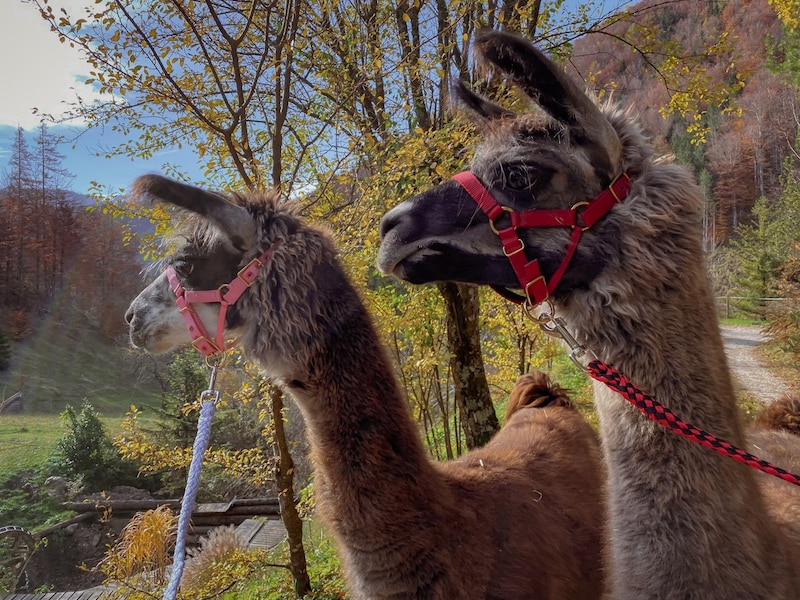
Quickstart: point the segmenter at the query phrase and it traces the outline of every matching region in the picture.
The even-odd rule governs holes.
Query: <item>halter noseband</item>
[[[517,211],[499,204],[475,175],[468,170],[452,176],[475,201],[487,217],[491,228],[500,239],[504,254],[508,258],[523,291],[524,297],[501,287],[491,286],[508,300],[533,306],[543,303],[557,287],[574,254],[583,231],[592,227],[618,202],[622,201],[629,193],[632,179],[625,173],[621,174],[607,188],[591,201],[576,202],[570,209],[546,209]],[[541,273],[537,258],[528,262],[524,252],[525,246],[516,229],[535,227],[571,227],[572,231],[566,253],[561,263],[548,282]],[[510,226],[499,230],[495,222],[503,215],[510,217]]]
[[[255,279],[264,263],[271,256],[278,244],[276,243],[246,265],[241,269],[230,283],[225,284],[214,290],[185,290],[178,279],[175,269],[171,266],[166,269],[166,274],[171,287],[176,297],[176,302],[183,317],[194,347],[206,357],[229,349],[233,344],[226,346],[224,339],[224,331],[226,315],[228,307],[236,302],[249,287]],[[215,338],[210,337],[193,307],[194,304],[203,304],[205,303],[220,303],[218,318]]]

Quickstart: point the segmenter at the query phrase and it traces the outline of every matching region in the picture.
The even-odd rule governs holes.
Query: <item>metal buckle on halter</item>
[[[608,189],[614,198],[617,203],[622,202],[622,200],[615,191],[614,187],[618,181],[624,177],[626,179],[630,182],[631,180],[630,176],[625,172],[624,172],[617,176],[614,180],[609,186]]]
[[[524,242],[520,238],[516,238],[519,243],[519,247],[510,252],[509,253],[504,245],[503,247],[503,252],[505,256],[509,258],[523,251],[525,247]]]
[[[200,352],[205,355],[207,353],[200,347],[206,344],[218,352],[221,352],[222,350],[216,343],[206,336],[202,336],[193,340],[191,343],[194,348]]]
[[[263,263],[258,257],[254,258],[247,264],[241,269],[237,272],[237,277],[247,288],[251,285],[254,280],[254,278],[249,281],[244,277],[242,275],[245,271],[254,266],[257,265],[257,271],[262,267],[264,263]]]
[[[526,302],[525,306],[530,306],[532,307],[541,303],[549,300],[549,292],[547,288],[547,284],[545,279],[543,275],[539,275],[539,276],[528,282],[525,286],[524,291],[527,302]],[[535,284],[540,284],[541,282],[544,286],[544,289],[546,293],[545,297],[535,302],[531,297],[530,292],[530,288]]]

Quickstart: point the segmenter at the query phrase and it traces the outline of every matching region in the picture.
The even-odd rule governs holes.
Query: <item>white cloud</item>
[[[79,80],[88,75],[89,68],[77,50],[59,42],[57,35],[51,31],[35,6],[18,0],[3,0],[0,13],[0,80],[2,87],[0,94],[0,124],[29,129],[36,127],[41,118],[31,112],[35,106],[40,112],[56,115],[63,114],[68,103],[75,102],[79,93],[85,98],[91,90]],[[52,3],[57,14],[61,7],[65,7],[72,17],[83,16],[83,7],[92,4],[92,0],[60,0]]]

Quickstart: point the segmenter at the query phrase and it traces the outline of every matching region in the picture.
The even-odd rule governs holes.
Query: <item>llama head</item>
[[[623,172],[637,173],[612,119],[563,74],[561,69],[527,41],[507,33],[491,31],[479,34],[475,42],[476,53],[540,106],[543,112],[517,115],[475,94],[462,85],[455,90],[462,104],[483,123],[484,138],[477,148],[470,170],[501,205],[515,211],[539,209],[567,209],[594,198]],[[459,183],[450,181],[401,203],[383,217],[378,265],[382,271],[414,283],[445,280],[519,288],[518,280],[492,227],[509,227],[508,216],[500,216],[493,225]],[[575,255],[554,295],[563,294],[573,288],[586,285],[613,259],[620,224],[609,214],[599,224],[584,233]],[[551,227],[517,230],[529,260],[538,259],[542,274],[549,279],[565,255],[570,235],[569,228]],[[640,151],[635,158],[640,161],[648,151]]]
[[[168,265],[174,272],[177,281],[184,290],[217,290],[235,280],[239,271],[250,261],[277,240],[284,238],[298,228],[298,221],[290,211],[277,211],[276,193],[255,193],[246,198],[234,194],[230,199],[220,195],[155,175],[137,178],[132,187],[131,195],[171,204],[189,212],[189,217],[170,242]],[[186,324],[176,302],[176,297],[165,270],[133,300],[124,318],[130,324],[130,338],[133,345],[154,354],[163,353],[191,341]],[[191,306],[211,337],[217,331],[220,303],[207,302]],[[224,314],[224,329],[226,337],[236,337],[241,323],[241,307],[235,303]]]

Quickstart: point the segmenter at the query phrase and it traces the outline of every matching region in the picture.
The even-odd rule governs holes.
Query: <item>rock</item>
[[[45,480],[44,485],[47,495],[57,501],[62,502],[67,500],[69,495],[69,489],[68,482],[63,477],[57,476],[50,476]]]

